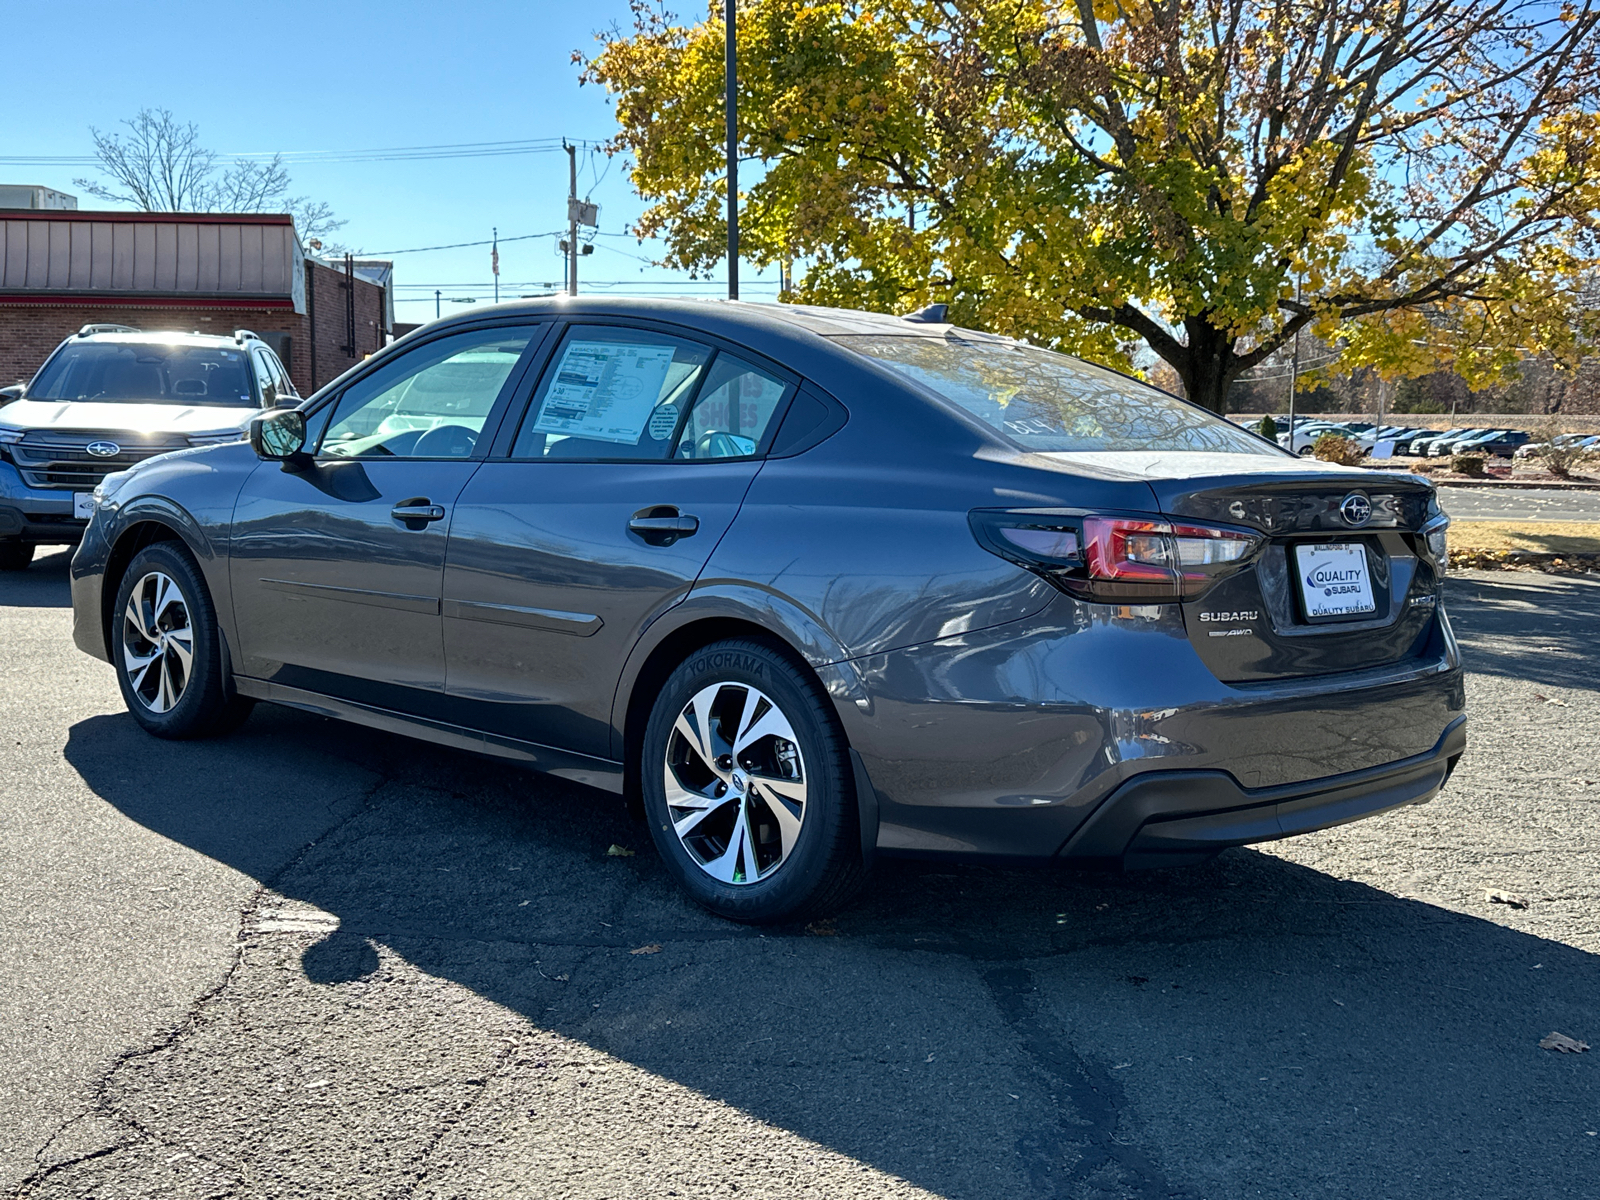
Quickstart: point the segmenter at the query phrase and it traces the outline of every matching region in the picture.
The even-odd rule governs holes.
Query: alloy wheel
[[[791,721],[768,695],[744,683],[718,682],[698,690],[677,717],[667,744],[664,768],[666,802],[676,835],[692,859],[706,874],[724,884],[747,885],[771,877],[793,853],[806,813],[808,783],[803,756]]]
[[[194,641],[188,603],[177,583],[164,572],[153,571],[143,576],[131,591],[122,619],[122,655],[130,689],[144,707],[155,713],[169,712],[181,699],[191,677]]]

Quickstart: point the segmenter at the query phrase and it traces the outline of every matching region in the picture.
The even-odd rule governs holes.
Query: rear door
[[[264,462],[245,483],[235,510],[230,568],[243,674],[400,711],[433,713],[445,685],[440,600],[447,537],[457,498],[483,458],[477,440],[488,440],[521,381],[544,327],[524,324],[480,328],[432,338],[389,360],[343,389],[327,418],[312,422],[326,431],[311,463],[297,467]]]
[[[507,430],[503,456],[491,459],[475,474],[457,502],[443,585],[443,623],[449,699],[461,722],[492,732],[601,757],[614,757],[609,714],[623,660],[649,622],[684,598],[737,512],[795,383],[779,368],[708,341],[640,326],[594,324],[567,327],[517,428]]]

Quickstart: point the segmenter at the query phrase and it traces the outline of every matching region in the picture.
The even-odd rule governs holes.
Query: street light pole
[[[441,314],[441,298],[442,292],[436,288],[435,296],[436,302],[436,320],[440,318]]]
[[[572,297],[576,297],[578,293],[578,253],[577,232],[578,228],[576,187],[577,177],[575,145],[565,145],[569,158],[569,236],[567,241],[568,257],[568,277],[567,294]]]
[[[737,158],[738,153],[736,0],[725,0],[725,98],[728,264],[728,298],[735,300],[739,299],[739,242]]]
[[[1299,362],[1300,334],[1298,328],[1293,338],[1292,368],[1290,377],[1288,401],[1289,447],[1291,453],[1298,454],[1295,442],[1295,402]],[[1298,303],[1301,299],[1301,279],[1297,277],[1296,299]]]

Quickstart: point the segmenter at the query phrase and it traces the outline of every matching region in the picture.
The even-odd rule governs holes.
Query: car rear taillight
[[[1071,514],[1044,512],[976,510],[968,517],[975,536],[986,549],[1039,574],[1073,596],[1090,601],[1175,601],[1195,597],[1251,559],[1265,539],[1258,533],[1240,529],[1172,522],[1156,516]]]

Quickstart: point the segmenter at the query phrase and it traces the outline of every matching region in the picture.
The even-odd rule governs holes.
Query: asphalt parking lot
[[[1600,490],[1493,487],[1468,487],[1448,486],[1439,488],[1440,503],[1453,520],[1492,521],[1518,521],[1600,522]]]
[[[1470,658],[1471,747],[1447,793],[1429,805],[1179,871],[1117,875],[887,862],[867,897],[829,924],[762,932],[721,923],[682,902],[618,801],[500,764],[265,705],[229,740],[173,745],[146,738],[123,713],[110,670],[71,647],[63,553],[0,581],[0,878],[0,1194],[39,1197],[925,1196],[993,1198],[1590,1197],[1600,1188],[1600,580],[1520,572],[1452,576],[1449,607]],[[1569,1056],[1537,1047],[1554,1030],[1598,1046]],[[1489,888],[1526,901],[1522,908],[1487,901]]]

